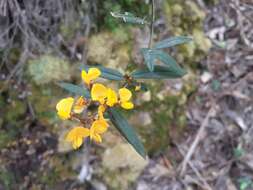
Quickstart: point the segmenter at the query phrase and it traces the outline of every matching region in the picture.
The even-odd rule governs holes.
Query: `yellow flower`
[[[66,139],[67,141],[72,143],[73,148],[75,149],[79,148],[82,144],[83,143],[83,139],[89,136],[90,134],[90,130],[86,128],[82,127],[79,126],[74,128],[67,134]]]
[[[111,107],[112,107],[118,102],[118,98],[116,92],[110,88],[108,88],[107,91],[107,99],[106,104]]]
[[[108,126],[109,126],[107,122],[105,121],[107,120],[101,119],[94,121],[90,129],[90,139],[95,141],[99,143],[103,142],[102,141],[102,139],[100,135],[107,131]]]
[[[84,110],[86,103],[84,98],[83,97],[79,97],[75,103],[73,110],[74,112],[78,114],[82,112]]]
[[[105,100],[107,96],[107,89],[104,85],[97,83],[93,85],[91,91],[91,97],[93,101],[97,101],[101,103],[99,104],[104,104],[105,102]]]
[[[106,108],[105,107],[104,105],[99,105],[98,110],[98,118],[101,120],[105,119],[104,118],[103,113],[104,113]]]
[[[89,85],[91,82],[91,81],[96,79],[101,75],[101,71],[99,69],[95,68],[90,68],[87,73],[85,70],[82,70],[81,75],[82,79],[85,83]]]
[[[66,98],[65,98],[59,101],[56,106],[57,113],[61,119],[66,120],[70,118],[71,116],[71,110],[74,102],[74,98],[70,97]]]
[[[135,91],[140,91],[141,87],[141,85],[139,83],[136,87],[135,85]]]
[[[132,96],[132,95],[131,91],[126,88],[123,88],[119,89],[119,96],[121,108],[122,106],[125,109],[131,109],[135,106],[134,105],[130,100]]]

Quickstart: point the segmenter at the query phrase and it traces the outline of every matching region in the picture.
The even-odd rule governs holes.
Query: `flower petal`
[[[77,138],[84,138],[89,136],[90,134],[90,130],[86,128],[79,126],[77,127],[76,127],[70,130],[67,135],[66,137],[66,141],[72,142],[73,141]]]
[[[82,144],[83,142],[83,138],[79,137],[77,137],[73,142],[72,140],[72,145],[74,149],[78,149]]]
[[[104,105],[99,105],[98,110],[98,115],[99,119],[104,119],[103,113],[104,115],[105,109],[106,109]]]
[[[66,98],[65,98],[59,101],[56,106],[57,113],[61,119],[65,120],[70,118],[70,115],[72,107],[74,102],[74,98],[70,97]]]
[[[98,120],[94,121],[91,127],[92,132],[94,132],[96,134],[101,134],[107,131],[109,125],[108,124],[106,121],[107,120]]]
[[[118,98],[116,92],[110,88],[108,88],[107,91],[107,100],[106,104],[111,107],[115,105],[118,101]]]
[[[99,69],[95,68],[90,68],[88,71],[88,75],[90,80],[94,80],[98,78],[101,74],[101,71]]]
[[[97,83],[93,85],[91,91],[91,97],[93,101],[98,101],[102,104],[104,104],[105,99],[107,94],[107,89],[104,85]]]
[[[135,85],[135,91],[140,91],[141,87],[141,85],[137,85],[136,87]]]
[[[79,97],[75,103],[73,110],[75,113],[79,114],[84,110],[85,106],[86,103],[84,98],[83,97]]]
[[[119,93],[120,101],[122,102],[129,101],[131,99],[132,95],[131,91],[126,88],[121,88],[120,90],[119,88]]]
[[[98,134],[94,134],[92,138],[92,140],[96,141],[97,143],[101,143],[102,141],[102,139],[100,135]]]
[[[122,108],[127,109],[133,109],[134,108],[134,104],[131,102],[122,102],[121,105]]]
[[[90,84],[90,80],[91,81],[89,77],[87,72],[84,70],[82,70],[81,75],[82,80],[87,84]]]

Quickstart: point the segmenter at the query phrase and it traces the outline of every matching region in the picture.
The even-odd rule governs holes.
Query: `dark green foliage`
[[[130,12],[134,14],[135,15],[139,15],[137,16],[141,17],[145,15],[148,15],[149,9],[149,7],[147,3],[146,5],[144,0],[108,0],[106,1],[102,1],[98,7],[98,17],[99,17],[98,21],[99,21],[98,25],[104,27],[108,28],[112,30],[116,29],[119,25],[123,24],[125,23],[120,22],[116,19],[111,16],[110,12],[122,12],[122,13],[126,12]]]
[[[191,37],[181,36],[176,36],[178,37],[174,37],[168,38],[166,39],[156,43],[154,47],[156,49],[168,48],[171,47],[182,44],[187,43],[193,40],[192,39]]]
[[[71,93],[73,93],[73,94],[82,96],[86,98],[90,98],[90,94],[88,90],[83,87],[68,83],[61,82],[63,83],[58,83],[59,86],[64,89]]]
[[[166,65],[167,65],[170,70],[170,72],[174,73],[177,75],[182,75],[184,72],[181,68],[171,56],[164,52],[160,50],[144,48],[143,47],[142,52],[144,57],[145,63],[146,64],[149,71],[153,72],[154,70],[154,65],[156,64],[156,60],[158,60],[162,63]]]
[[[125,118],[118,110],[114,108],[109,108],[108,111],[109,117],[114,126],[115,126],[124,137],[133,147],[144,159],[146,156],[146,155],[143,144],[141,142],[138,138],[138,137],[134,129],[130,126],[128,122]]]
[[[137,24],[147,24],[147,21],[143,18],[136,17],[134,14],[128,12],[122,13],[117,13],[111,12],[111,15],[116,18],[121,19],[126,23]]]
[[[176,70],[174,70],[169,67],[157,65],[158,66],[154,66],[154,70],[155,71],[151,72],[147,69],[139,70],[135,71],[130,75],[135,79],[164,79],[179,78],[185,75],[186,73],[187,72],[181,69]]]

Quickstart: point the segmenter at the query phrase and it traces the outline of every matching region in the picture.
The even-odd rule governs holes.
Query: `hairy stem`
[[[152,48],[153,42],[154,28],[155,14],[155,0],[151,0],[151,10],[152,8],[151,13],[151,15],[152,19],[150,25],[150,31],[149,46],[147,47]]]

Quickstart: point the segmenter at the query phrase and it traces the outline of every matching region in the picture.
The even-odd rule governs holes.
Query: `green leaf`
[[[182,44],[187,43],[193,40],[192,39],[191,37],[182,36],[178,36],[176,37],[172,37],[161,41],[155,44],[154,48],[157,49],[167,48]]]
[[[144,59],[145,63],[150,71],[153,71],[154,69],[155,59],[155,55],[152,50],[153,49],[143,48],[141,51],[144,57]]]
[[[143,24],[148,24],[147,20],[146,22],[145,19],[146,18],[141,18],[137,17],[133,14],[128,12],[122,13],[124,14],[120,13],[111,12],[111,15],[116,18],[122,19],[125,23],[138,24],[145,25]]]
[[[133,147],[136,151],[138,153],[145,159],[146,155],[143,144],[142,144],[137,135],[134,129],[130,126],[128,122],[125,118],[117,109],[113,108],[109,108],[108,111],[107,110],[110,119],[113,124],[119,131],[123,136]]]
[[[251,186],[252,186],[253,183],[251,179],[247,177],[243,177],[238,179],[239,185],[240,190],[245,190],[249,188]]]
[[[144,56],[144,59],[147,66],[149,70],[150,71],[154,71],[154,69],[155,61],[158,60],[162,62],[162,63],[166,65],[173,71],[177,73],[179,72],[180,74],[182,71],[182,69],[181,68],[171,56],[164,52],[160,50],[153,49],[149,49],[145,48],[141,50]]]
[[[124,76],[118,71],[113,69],[100,66],[91,66],[86,65],[82,66],[82,69],[86,70],[87,73],[88,71],[88,69],[91,68],[98,68],[101,72],[101,77],[106,79],[111,80],[119,81],[124,80]]]
[[[155,67],[154,65],[154,70],[155,71],[151,72],[147,69],[139,70],[135,71],[130,75],[135,79],[170,79],[179,78],[185,75],[186,73],[187,72],[181,69],[179,70],[172,70],[170,67],[157,65]]]
[[[61,82],[63,83],[58,83],[59,86],[64,89],[70,92],[70,93],[74,93],[74,94],[82,96],[86,98],[90,98],[90,94],[88,90],[83,87],[69,83]]]

